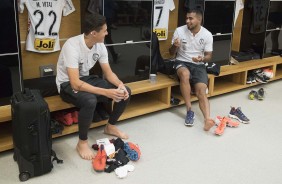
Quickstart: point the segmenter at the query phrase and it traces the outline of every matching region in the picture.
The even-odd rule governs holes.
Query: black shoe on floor
[[[102,105],[98,108],[96,108],[96,111],[102,120],[110,119],[109,118],[109,114],[108,113]]]
[[[93,116],[93,120],[91,121],[95,122],[99,122],[103,120],[102,119],[99,114],[98,114],[96,110],[95,111]]]
[[[265,93],[263,88],[260,88],[257,93],[257,99],[259,100],[263,100],[264,99],[264,95]]]

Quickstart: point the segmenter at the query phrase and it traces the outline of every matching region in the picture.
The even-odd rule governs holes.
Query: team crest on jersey
[[[154,31],[159,39],[166,39],[167,37],[167,29],[163,28],[155,28]]]
[[[100,54],[94,53],[92,57],[95,62],[98,61],[99,57],[99,55]]]
[[[204,39],[202,37],[199,41],[199,42],[201,45],[204,44]]]
[[[49,39],[51,38],[43,39],[36,38],[34,41],[34,49],[38,50],[39,51],[50,51],[54,50],[55,40],[56,39]]]

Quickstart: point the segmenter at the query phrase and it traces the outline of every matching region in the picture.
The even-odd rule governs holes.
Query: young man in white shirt
[[[81,157],[88,160],[92,159],[94,155],[88,143],[88,130],[92,121],[97,102],[106,102],[110,99],[115,101],[112,112],[110,115],[108,123],[105,127],[104,133],[116,136],[123,139],[127,139],[128,135],[119,130],[115,125],[118,119],[123,112],[129,100],[131,92],[129,88],[125,86],[111,70],[108,60],[108,53],[104,43],[105,36],[108,34],[107,30],[106,19],[104,16],[97,14],[86,14],[84,25],[84,33],[80,35],[71,38],[67,40],[62,49],[57,64],[57,71],[56,84],[61,97],[65,101],[71,103],[80,108],[78,118],[79,134],[79,138],[77,146],[77,150]],[[96,62],[99,62],[104,75],[104,79],[94,75],[89,75],[89,70],[94,66]]]
[[[213,39],[212,35],[208,30],[201,26],[201,24],[203,17],[201,10],[194,9],[189,11],[186,15],[186,25],[177,28],[174,33],[172,40],[172,44],[169,50],[171,55],[176,55],[175,68],[180,81],[180,86],[181,92],[185,102],[187,110],[187,114],[185,120],[185,126],[193,126],[194,122],[194,113],[191,109],[191,102],[190,98],[191,90],[191,85],[194,89],[196,95],[199,100],[199,106],[203,114],[205,120],[204,130],[207,131],[216,123],[210,118],[210,107],[208,99],[206,93],[208,82],[208,78],[205,66],[203,62],[207,62],[211,60],[212,56],[213,46]]]

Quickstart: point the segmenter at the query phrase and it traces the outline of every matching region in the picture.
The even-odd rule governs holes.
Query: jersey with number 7
[[[168,35],[169,10],[171,10],[171,11],[175,9],[174,1],[172,0],[154,0],[154,14],[153,29],[156,34],[157,35],[159,40],[166,40]]]

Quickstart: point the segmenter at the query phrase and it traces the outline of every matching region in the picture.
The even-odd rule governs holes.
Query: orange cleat
[[[227,119],[224,117],[223,117],[215,130],[215,134],[218,135],[222,135],[223,134],[227,123]]]
[[[106,153],[104,149],[104,145],[101,145],[95,157],[92,161],[92,165],[94,170],[97,172],[103,172],[106,167],[106,163],[107,157]]]
[[[216,124],[219,124],[224,117],[227,121],[226,124],[226,126],[231,127],[235,127],[235,128],[239,126],[239,122],[233,121],[231,118],[218,116],[216,118]]]
[[[70,114],[72,115],[73,123],[77,124],[78,122],[78,111],[74,111]]]
[[[55,117],[56,120],[65,125],[69,126],[73,124],[73,119],[71,113],[68,113],[60,112],[56,114]]]

